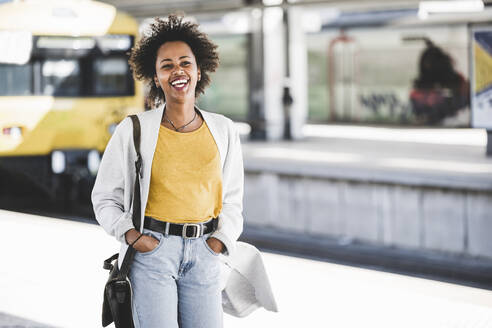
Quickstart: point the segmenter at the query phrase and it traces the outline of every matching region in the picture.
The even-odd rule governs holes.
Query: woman
[[[148,102],[158,108],[138,115],[141,126],[141,152],[143,164],[141,180],[141,208],[145,223],[138,229],[134,228],[131,218],[131,205],[136,155],[133,145],[132,124],[128,117],[118,125],[105,151],[93,191],[92,197],[96,218],[106,231],[122,242],[119,264],[129,246],[137,250],[129,275],[133,290],[135,326],[144,328],[173,327],[190,328],[222,326],[221,286],[219,280],[220,266],[219,253],[227,255],[234,252],[236,241],[242,231],[243,164],[239,136],[231,120],[221,115],[199,110],[195,105],[196,98],[210,82],[209,73],[215,71],[218,65],[217,47],[193,23],[183,22],[182,18],[172,15],[166,20],[156,19],[150,27],[150,33],[143,37],[132,50],[129,62],[137,79],[146,81],[150,87]]]

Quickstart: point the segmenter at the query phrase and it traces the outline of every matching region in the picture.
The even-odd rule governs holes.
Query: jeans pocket
[[[221,254],[215,252],[215,251],[212,250],[206,241],[208,237],[206,238],[202,238],[202,240],[207,251],[213,255],[213,256],[217,257]]]
[[[153,249],[149,251],[145,252],[137,252],[140,254],[144,256],[150,255],[153,254],[159,250],[163,243],[164,239],[162,234],[153,232],[145,231],[143,233],[156,239],[159,241],[158,245]]]

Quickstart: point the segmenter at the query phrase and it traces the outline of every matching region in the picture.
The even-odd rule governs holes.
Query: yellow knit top
[[[220,157],[216,143],[208,127],[204,121],[198,129],[187,133],[182,133],[171,130],[161,125],[152,164],[149,194],[145,214],[159,220],[177,223],[193,223],[206,221],[211,218],[217,217],[222,208],[222,177]]]

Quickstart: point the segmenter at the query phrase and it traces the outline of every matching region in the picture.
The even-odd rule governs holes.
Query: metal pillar
[[[288,105],[288,118],[286,115],[285,120],[288,120],[289,134],[291,139],[295,140],[303,138],[303,127],[307,120],[308,106],[308,79],[307,48],[305,40],[306,36],[302,23],[303,19],[303,8],[294,6],[290,6],[286,13],[288,15],[286,27],[288,30],[288,35],[286,32],[286,46],[287,52],[286,60],[288,64],[288,70],[286,70],[286,78],[284,82],[289,88],[290,102],[288,97],[284,98],[284,106]]]
[[[302,128],[307,118],[307,58],[304,32],[302,28],[302,8],[278,7],[253,8],[251,16],[251,32],[249,40],[249,68],[250,104],[248,119],[251,126],[250,140],[290,140],[302,138]]]
[[[486,153],[487,156],[491,156],[492,158],[492,130],[486,130],[487,134],[487,138]]]
[[[289,17],[289,9],[284,6],[283,11],[284,37],[285,41],[284,53],[286,58],[285,63],[285,68],[284,87],[283,92],[282,101],[284,112],[284,120],[283,135],[283,139],[288,140],[292,140],[291,125],[291,108],[294,100],[292,97],[290,89],[291,88],[290,81],[290,40]],[[285,4],[288,0],[284,0]]]
[[[283,19],[283,9],[280,7],[268,7],[263,9],[263,44],[264,50],[263,54],[264,66],[263,73],[265,101],[265,114],[268,140],[277,140],[282,139],[284,126],[284,106],[282,100],[284,92],[285,76],[285,63],[286,59],[284,26]]]
[[[258,8],[252,10],[250,17],[251,28],[251,32],[248,37],[249,56],[247,56],[248,60],[248,65],[249,97],[249,102],[248,121],[251,127],[250,139],[255,140],[266,140],[266,125],[264,101],[264,90],[263,69],[264,65],[263,56],[263,10]]]

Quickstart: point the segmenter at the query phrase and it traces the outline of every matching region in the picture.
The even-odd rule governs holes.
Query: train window
[[[132,93],[130,73],[126,58],[120,57],[115,57],[111,58],[99,58],[94,61],[94,91],[95,95],[131,95]]]
[[[60,60],[47,60],[42,63],[42,95],[68,96],[76,96],[80,95],[80,73],[79,62],[76,60],[69,60],[64,59]]]
[[[0,96],[17,96],[28,95],[32,94],[32,65],[30,64],[21,65],[9,64],[0,64]]]
[[[324,34],[308,34],[307,40],[308,58],[308,88],[309,110],[309,119],[312,121],[327,121],[329,118],[329,106],[328,71],[327,60],[328,62],[326,51],[328,46],[327,41],[328,37]]]
[[[436,125],[447,126],[468,126],[470,119],[468,101],[468,74],[467,29],[465,25],[424,27],[417,26],[397,27],[355,27],[344,29],[331,28],[307,35],[309,80],[309,121],[333,121],[392,124]]]
[[[200,97],[198,103],[205,109],[209,109],[215,112],[223,114],[235,120],[242,121],[246,120],[248,108],[248,73],[247,62],[248,42],[246,34],[234,34],[229,35],[212,35],[213,40],[218,46],[220,61],[219,69],[212,76],[212,82],[205,90],[205,94]]]
[[[130,49],[132,45],[133,41],[132,37],[128,35],[107,35],[96,38],[97,44],[103,53],[106,53],[110,51],[126,51]]]

